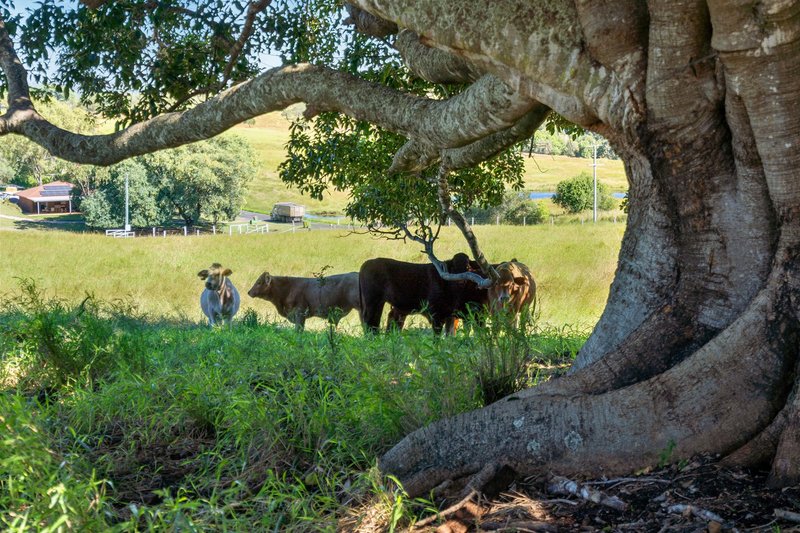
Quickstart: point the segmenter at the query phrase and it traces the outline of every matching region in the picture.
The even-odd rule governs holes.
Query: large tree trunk
[[[557,4],[503,25],[491,24],[491,17],[472,17],[472,11],[502,12],[495,2],[471,2],[457,13],[460,24],[453,24],[446,5],[414,9],[409,2],[382,3],[364,0],[358,5],[425,36],[427,42],[467,58],[557,111],[606,136],[625,161],[630,184],[630,217],[607,307],[568,376],[509,397],[486,408],[440,421],[411,434],[381,459],[382,470],[398,477],[411,495],[421,494],[448,479],[492,472],[503,465],[525,475],[549,471],[595,475],[617,473],[655,464],[664,450],[673,449],[674,460],[701,452],[732,453],[731,461],[748,464],[772,460],[774,483],[800,481],[800,403],[790,391],[797,379],[798,269],[800,258],[800,112],[800,6],[768,2],[756,9],[723,1],[675,3],[651,0],[646,11],[633,2],[607,0],[601,9],[589,2]],[[585,60],[597,79],[583,83],[580,73],[565,78],[553,65],[559,60],[577,70]],[[578,35],[559,25],[553,34],[544,33],[546,17],[581,22]],[[572,40],[583,43],[583,51],[567,58],[559,54]],[[523,43],[507,36],[528,35]]]

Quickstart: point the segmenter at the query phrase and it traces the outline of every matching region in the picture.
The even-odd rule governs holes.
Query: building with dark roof
[[[72,205],[71,190],[75,187],[71,183],[60,181],[50,183],[16,192],[19,198],[18,203],[23,212],[39,214],[48,213],[72,213]]]

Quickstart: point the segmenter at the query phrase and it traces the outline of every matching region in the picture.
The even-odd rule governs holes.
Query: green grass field
[[[203,286],[195,274],[213,262],[219,262],[235,271],[232,279],[242,294],[243,308],[251,307],[261,314],[274,314],[274,308],[264,301],[251,299],[245,294],[260,273],[266,270],[277,275],[312,276],[326,268],[328,274],[357,270],[365,259],[381,256],[415,262],[427,261],[418,244],[393,241],[337,230],[251,235],[116,239],[97,234],[54,231],[0,231],[0,266],[5,274],[5,290],[15,286],[14,278],[33,278],[47,293],[75,301],[90,293],[102,299],[129,298],[143,311],[151,315],[199,321],[203,318],[197,301]],[[476,233],[487,255],[493,262],[515,258],[530,266],[537,280],[542,320],[547,323],[589,326],[599,319],[613,275],[624,225],[605,222],[596,225],[582,224],[527,226],[476,226]],[[467,248],[455,227],[444,229],[436,254],[443,259]],[[356,314],[352,312],[345,325],[357,326]],[[312,319],[308,327],[323,327],[323,320]]]

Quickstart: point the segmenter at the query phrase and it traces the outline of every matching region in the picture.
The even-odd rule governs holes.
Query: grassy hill
[[[252,125],[242,125],[235,127],[232,131],[246,138],[256,150],[260,167],[258,175],[252,184],[246,202],[245,209],[266,213],[270,212],[274,203],[281,201],[290,201],[302,204],[312,213],[341,212],[347,202],[348,192],[333,191],[322,201],[313,200],[288,187],[280,181],[277,170],[284,157],[285,152],[284,147],[289,138],[289,120],[285,113],[271,113],[257,118]],[[524,156],[525,171],[524,180],[526,190],[550,192],[555,190],[558,182],[584,172],[592,172],[590,159],[535,154],[531,157]],[[607,185],[614,192],[624,192],[628,187],[622,162],[618,160],[600,159],[598,163],[598,179]]]
[[[0,266],[7,281],[3,292],[12,290],[15,278],[32,278],[49,294],[75,301],[91,294],[103,299],[128,299],[143,312],[160,317],[183,318],[196,323],[203,319],[198,303],[202,285],[195,274],[215,261],[233,269],[232,279],[242,294],[243,309],[252,308],[262,316],[270,315],[280,321],[270,303],[246,297],[246,292],[263,270],[278,275],[311,276],[328,267],[327,274],[358,270],[363,260],[380,256],[415,262],[426,262],[418,244],[384,240],[361,234],[349,234],[340,230],[315,230],[310,232],[154,238],[113,239],[100,234],[56,231],[0,231],[0,249],[15,252],[0,254]],[[537,280],[542,321],[558,325],[570,324],[588,327],[598,319],[604,305],[614,271],[624,225],[605,222],[596,225],[478,226],[475,230],[488,258],[498,261],[514,257],[530,266]],[[444,229],[436,252],[444,259],[467,248],[461,236],[454,227]],[[357,315],[351,312],[344,326],[358,329]],[[309,320],[309,327],[324,327],[322,319]]]

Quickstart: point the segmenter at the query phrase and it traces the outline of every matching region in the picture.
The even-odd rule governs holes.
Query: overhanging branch
[[[401,30],[396,39],[394,45],[399,52],[407,67],[417,76],[432,83],[468,83],[477,80],[485,73],[463,58],[445,51],[429,47],[421,43],[417,34],[409,30]]]
[[[496,78],[487,75],[462,93],[447,100],[434,100],[410,95],[325,67],[303,64],[273,69],[251,80],[230,88],[189,110],[164,114],[131,126],[117,133],[104,135],[80,135],[56,127],[38,113],[30,101],[25,71],[16,55],[4,26],[0,26],[0,62],[8,80],[10,98],[8,111],[0,124],[0,134],[15,133],[26,137],[62,159],[84,164],[109,165],[130,157],[210,138],[247,119],[300,102],[312,102],[318,111],[337,111],[438,147],[462,146],[513,124],[530,109],[532,102],[518,94]]]
[[[536,103],[530,111],[511,127],[487,136],[473,143],[457,148],[438,150],[434,147],[413,140],[408,142],[400,148],[394,157],[388,172],[390,174],[402,172],[420,172],[440,161],[449,170],[456,170],[472,167],[497,155],[515,144],[528,138],[532,135],[547,116],[550,110],[546,105]]]

